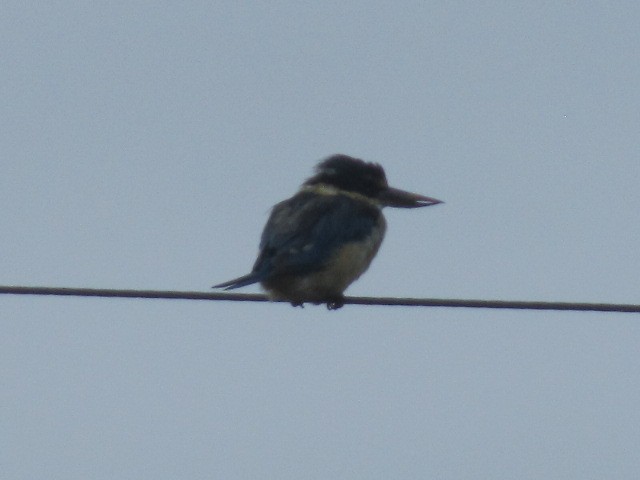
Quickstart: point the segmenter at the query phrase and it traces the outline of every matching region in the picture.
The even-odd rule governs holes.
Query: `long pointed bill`
[[[433,198],[389,187],[379,195],[379,199],[383,205],[398,208],[415,208],[429,206],[444,203],[443,201]]]

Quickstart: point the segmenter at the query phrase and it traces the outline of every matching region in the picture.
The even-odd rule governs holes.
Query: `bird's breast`
[[[374,228],[372,228],[371,233],[361,240],[349,242],[336,249],[335,253],[330,257],[325,268],[325,274],[328,282],[332,282],[343,291],[354,281],[358,278],[368,269],[382,242],[386,227],[384,219],[381,215],[380,220]]]
[[[262,283],[272,298],[300,302],[322,302],[329,298],[341,295],[347,287],[357,279],[368,269],[382,242],[386,229],[386,223],[383,216],[379,215],[378,219],[368,234],[361,239],[347,242],[337,246],[324,263],[321,268],[309,273],[298,275],[289,275],[273,278]]]

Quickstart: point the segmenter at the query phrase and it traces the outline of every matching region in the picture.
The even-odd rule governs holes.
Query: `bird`
[[[344,306],[344,290],[367,270],[382,243],[386,229],[386,221],[382,213],[383,207],[410,208],[424,207],[444,203],[437,199],[390,187],[382,166],[343,154],[335,154],[318,163],[313,176],[304,181],[297,193],[273,207],[262,233],[257,258],[250,273],[211,287],[231,290],[259,282],[271,301],[288,301],[292,306],[304,306],[304,303],[325,304],[330,311]]]

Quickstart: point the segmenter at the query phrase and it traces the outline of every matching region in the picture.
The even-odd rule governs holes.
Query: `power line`
[[[432,307],[480,308],[501,309],[581,311],[619,312],[628,313],[640,313],[640,305],[634,304],[587,303],[565,302],[515,301],[460,299],[403,298],[389,297],[345,297],[345,304],[390,306]],[[52,287],[0,286],[0,294],[67,296],[91,297],[129,298],[233,301],[268,302],[266,295],[254,294],[184,291],[112,289]]]

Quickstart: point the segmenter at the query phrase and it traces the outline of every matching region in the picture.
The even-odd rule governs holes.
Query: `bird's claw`
[[[328,310],[336,310],[342,308],[344,305],[344,298],[340,297],[342,298],[338,298],[327,301],[326,305]]]

